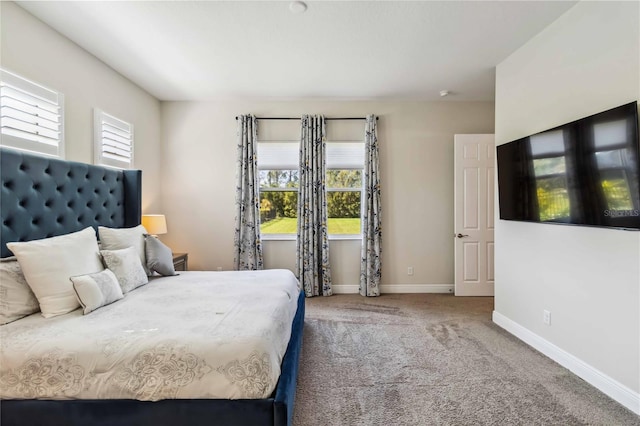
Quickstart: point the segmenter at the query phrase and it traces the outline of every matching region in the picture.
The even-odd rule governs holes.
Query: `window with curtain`
[[[260,183],[260,209],[261,233],[264,239],[296,239],[297,216],[299,141],[283,142],[258,142],[258,163]],[[327,164],[326,181],[328,212],[328,230],[331,238],[361,238],[361,221],[362,175],[364,164],[364,142],[331,141],[327,143]]]
[[[64,158],[64,98],[61,93],[2,69],[0,73],[0,108],[1,112],[0,127],[2,135],[2,146],[41,154],[55,157]]]
[[[128,169],[133,168],[134,153],[133,148],[134,139],[133,134],[133,125],[123,120],[117,118],[99,109],[94,109],[94,164],[109,166],[122,169]]]

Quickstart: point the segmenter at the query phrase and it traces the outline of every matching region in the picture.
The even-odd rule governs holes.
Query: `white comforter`
[[[123,299],[84,316],[80,310],[55,318],[44,319],[39,313],[0,327],[0,397],[4,399],[20,398],[59,399],[132,399],[154,401],[163,399],[266,398],[273,392],[280,374],[280,365],[290,337],[292,321],[297,308],[298,282],[290,271],[282,270],[244,272],[184,272],[179,276],[152,279],[150,283],[127,294]]]

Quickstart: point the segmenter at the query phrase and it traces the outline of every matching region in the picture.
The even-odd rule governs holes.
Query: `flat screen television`
[[[565,124],[497,147],[498,186],[500,219],[533,222],[605,227],[640,231],[640,150],[637,101],[627,104]]]

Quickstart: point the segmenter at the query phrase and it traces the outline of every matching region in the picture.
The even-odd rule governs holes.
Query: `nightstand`
[[[188,253],[173,253],[173,262],[175,271],[187,271],[188,269]]]

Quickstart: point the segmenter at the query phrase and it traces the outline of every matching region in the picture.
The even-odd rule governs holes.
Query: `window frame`
[[[94,108],[94,164],[117,169],[134,169],[134,159],[135,137],[133,124],[116,117],[98,108]],[[129,153],[128,162],[123,161],[104,155],[105,140],[104,135],[105,131],[109,132],[120,138],[125,139],[128,135],[122,136],[117,134],[104,128],[105,123],[106,124],[120,131],[124,134],[128,133],[129,143]],[[118,144],[122,142],[111,139]]]
[[[0,146],[56,158],[65,159],[64,94],[7,70],[0,67],[0,96],[0,107],[2,111],[2,119],[0,119],[0,131],[1,137]],[[37,128],[34,132],[30,132],[6,126],[1,122],[7,119],[21,121]],[[57,121],[43,116],[41,118],[58,126],[58,131],[54,130],[47,126],[43,126],[37,121],[40,115],[32,110],[40,110],[51,116],[57,116]],[[8,98],[25,105],[25,109],[18,109],[5,103]],[[45,136],[40,136],[38,128],[58,134],[57,139]],[[5,133],[5,127],[14,131],[33,135],[33,138],[21,137],[15,134]],[[9,96],[6,91],[21,92],[20,96],[24,96],[25,100]],[[29,116],[35,117],[35,123],[28,123],[21,118],[29,118]],[[54,143],[39,141],[36,138],[45,138],[56,142]],[[38,99],[39,103],[33,104],[28,101],[29,98]],[[15,111],[11,116],[6,115],[7,109]],[[50,107],[45,109],[39,105],[45,105]],[[50,111],[55,108],[57,112]]]
[[[364,175],[364,163],[362,168],[343,168],[345,167],[334,168],[326,167],[326,171],[333,170],[361,170],[361,179],[359,188],[330,188],[326,186],[325,189],[327,193],[332,192],[360,192],[360,217],[359,217],[361,226],[360,233],[356,234],[328,234],[330,240],[362,240],[362,224],[364,209],[363,211],[364,201],[363,203],[364,187],[363,183]]]
[[[297,233],[286,234],[278,233],[264,233],[260,232],[261,240],[291,240],[295,241],[297,238]],[[299,187],[287,188],[281,188],[277,187],[269,188],[263,188],[258,185],[258,192],[260,203],[262,199],[261,196],[262,192],[294,192],[299,195]],[[295,170],[285,166],[281,168],[276,168],[262,169],[258,165],[258,171],[287,170]],[[260,227],[262,224],[260,222]]]
[[[333,188],[325,187],[326,192],[360,192],[360,220],[362,224],[364,202],[363,198],[364,190],[364,183],[361,179],[361,183],[359,188]],[[262,241],[272,241],[276,240],[287,241],[294,241],[298,238],[296,234],[284,234],[260,233]],[[328,240],[362,240],[362,232],[356,234],[328,234]],[[260,201],[262,192],[294,192],[299,193],[299,187],[291,188],[264,188],[258,187]],[[326,164],[325,171],[334,170],[360,170],[364,180],[364,161],[361,168],[350,167],[330,167]],[[299,141],[271,140],[259,141],[258,144],[279,143],[290,143],[296,145],[296,153],[299,149]],[[268,168],[264,168],[258,165],[258,171],[281,170],[291,170],[290,165],[286,165],[279,167],[273,165]],[[347,143],[361,143],[364,148],[364,140],[360,141],[346,140],[334,140],[325,142],[328,144]],[[260,162],[260,156],[258,156],[258,164]]]

